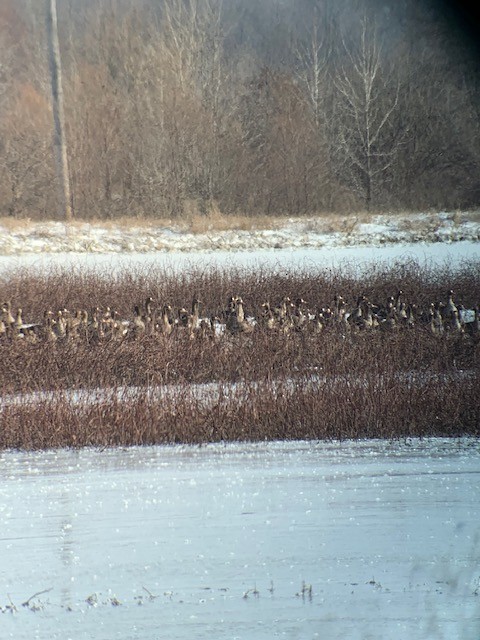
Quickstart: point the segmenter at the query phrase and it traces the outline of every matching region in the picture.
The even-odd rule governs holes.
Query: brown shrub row
[[[59,393],[32,403],[26,399],[0,405],[0,449],[41,449],[65,447],[99,446],[103,447],[185,443],[200,444],[205,442],[310,439],[393,438],[417,436],[439,436],[480,435],[479,375],[460,380],[452,376],[411,381],[389,376],[368,375],[362,381],[336,377],[315,383],[304,380],[293,382],[252,384],[242,383],[233,388],[218,385],[201,395],[189,385],[181,385],[174,393],[156,397],[143,388],[133,396],[124,390],[115,390],[94,403],[89,395],[73,399]]]
[[[153,386],[183,383],[259,381],[293,378],[305,375],[333,376],[338,375],[393,374],[402,371],[447,372],[477,369],[480,358],[479,340],[466,335],[435,336],[425,327],[386,332],[369,330],[344,334],[336,326],[317,334],[304,333],[278,334],[259,329],[250,335],[220,336],[215,339],[200,336],[191,341],[186,334],[166,336],[160,335],[96,343],[60,341],[31,344],[21,340],[3,341],[0,346],[0,393],[7,394],[49,389],[53,390],[129,386]]]

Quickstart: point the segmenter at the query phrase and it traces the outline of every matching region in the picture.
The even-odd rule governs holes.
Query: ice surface
[[[0,637],[16,639],[175,640],[197,638],[268,640],[275,638],[478,640],[480,629],[480,573],[478,563],[480,539],[480,447],[477,439],[399,441],[279,443],[165,447],[0,454],[0,607]],[[33,593],[51,589],[31,600],[28,607],[21,606]]]
[[[37,271],[57,269],[93,270],[109,278],[121,269],[136,270],[164,269],[172,273],[180,271],[188,273],[196,268],[209,269],[262,269],[283,274],[294,271],[312,272],[320,269],[339,268],[354,275],[362,273],[373,264],[392,266],[392,262],[403,263],[414,262],[430,267],[446,265],[458,267],[466,263],[480,260],[480,242],[457,242],[452,244],[438,243],[394,244],[380,247],[360,246],[314,249],[295,249],[232,251],[217,251],[213,253],[195,252],[172,252],[108,254],[86,253],[57,253],[40,255],[34,254],[0,256],[0,273],[11,273],[18,269],[31,268]]]

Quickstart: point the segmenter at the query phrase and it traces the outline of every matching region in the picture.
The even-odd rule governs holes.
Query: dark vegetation
[[[207,213],[292,215],[369,210],[467,209],[480,206],[480,77],[478,36],[471,16],[456,3],[439,0],[261,0],[137,0],[63,0],[57,4],[73,214],[78,218],[114,218],[119,215],[165,217]],[[54,165],[44,3],[27,0],[1,0],[0,11],[0,216],[50,218],[57,212]]]
[[[285,296],[304,298],[312,309],[331,305],[335,295],[342,294],[350,310],[361,293],[373,302],[382,302],[401,288],[406,300],[417,305],[415,325],[383,329],[343,329],[327,325],[319,334],[309,330],[281,332],[258,326],[250,333],[212,335],[174,330],[169,336],[158,333],[88,340],[58,339],[53,342],[4,337],[0,338],[0,448],[38,448],[97,445],[101,446],[231,440],[386,437],[480,434],[480,336],[465,329],[436,335],[423,315],[432,302],[446,301],[446,289],[453,288],[456,302],[473,309],[480,299],[480,264],[472,263],[457,269],[420,267],[414,262],[372,268],[366,273],[322,271],[280,275],[258,269],[255,273],[244,271],[197,270],[180,276],[154,269],[134,272],[125,269],[116,274],[74,273],[61,272],[36,275],[30,271],[17,271],[0,281],[1,296],[22,307],[25,323],[41,322],[46,309],[113,307],[122,318],[133,319],[132,308],[151,295],[156,306],[168,302],[176,309],[189,306],[195,294],[202,300],[200,315],[224,317],[228,297],[241,294],[247,314],[259,318],[264,301],[275,304]]]

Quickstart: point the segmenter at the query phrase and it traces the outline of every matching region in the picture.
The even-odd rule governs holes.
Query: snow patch
[[[212,230],[202,233],[196,233],[176,227],[168,228],[163,225],[138,226],[128,227],[112,224],[105,226],[101,224],[81,223],[68,224],[54,221],[28,224],[25,228],[10,229],[0,224],[0,255],[18,255],[48,253],[123,253],[186,252],[249,251],[280,249],[311,249],[362,246],[378,247],[393,244],[430,243],[451,243],[461,241],[479,242],[480,238],[480,224],[466,214],[453,214],[443,212],[435,214],[381,215],[373,216],[367,221],[359,221],[353,216],[348,216],[287,219],[280,225],[273,220],[271,229],[234,230],[220,231]]]

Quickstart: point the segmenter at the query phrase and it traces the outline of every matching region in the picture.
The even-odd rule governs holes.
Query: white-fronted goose
[[[333,313],[333,318],[335,322],[340,323],[344,322],[346,311],[346,304],[344,298],[340,295],[335,294],[334,298]]]
[[[200,308],[201,300],[199,300],[197,296],[194,296],[192,302],[192,310],[190,315],[188,319],[188,327],[191,334],[198,328],[199,320],[199,312]]]
[[[43,325],[42,330],[43,335],[47,342],[55,342],[58,338],[57,334],[54,329],[56,323],[53,317],[53,313],[51,310],[47,310],[44,314],[44,321]]]
[[[233,335],[243,333],[252,333],[255,326],[246,320],[243,307],[243,301],[241,297],[236,297],[235,302],[234,309],[228,311],[228,315],[226,321],[226,330]]]
[[[432,304],[430,310],[430,328],[433,334],[438,336],[443,335],[444,331],[444,324],[442,316],[440,304],[438,303],[436,304]]]
[[[172,307],[168,304],[163,304],[159,327],[160,332],[165,335],[170,335],[172,332],[174,324],[173,320],[172,311]]]
[[[264,327],[269,330],[273,330],[275,327],[275,320],[274,315],[269,302],[267,301],[261,305],[261,312],[259,317],[260,325]]]
[[[291,311],[291,315],[292,325],[293,329],[298,331],[303,329],[306,325],[308,318],[307,312],[305,311],[304,306],[307,302],[302,298],[298,296],[292,306]]]
[[[14,327],[15,322],[15,318],[14,318],[11,310],[12,306],[10,301],[6,301],[2,307],[2,318],[4,323],[7,330]]]
[[[450,320],[454,318],[455,314],[458,314],[458,310],[457,306],[453,300],[454,293],[452,289],[447,292],[447,302],[442,308],[442,315],[444,320]]]
[[[133,322],[131,326],[131,331],[134,337],[137,337],[144,334],[146,326],[144,321],[142,317],[142,314],[138,305],[134,305],[134,318]]]

